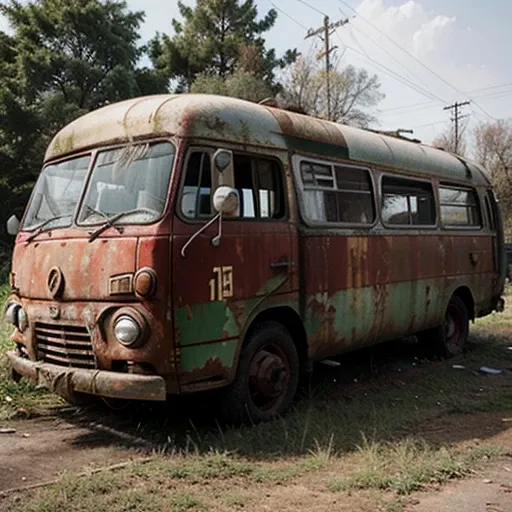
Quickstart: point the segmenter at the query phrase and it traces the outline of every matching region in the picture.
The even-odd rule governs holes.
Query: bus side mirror
[[[8,234],[12,236],[16,236],[18,234],[20,227],[20,221],[16,215],[12,215],[7,221],[6,226],[6,230]]]
[[[216,189],[222,186],[234,187],[234,169],[233,154],[231,150],[219,149],[213,154],[212,160],[213,178],[212,180],[213,188]]]
[[[236,189],[226,186],[220,186],[214,192],[212,200],[214,208],[217,213],[210,221],[205,224],[195,233],[188,240],[183,246],[181,250],[181,256],[185,257],[187,248],[192,242],[196,238],[217,221],[219,224],[218,234],[213,237],[211,242],[214,247],[219,247],[222,237],[222,232],[223,216],[235,216],[239,214],[240,199],[238,191]]]
[[[213,198],[213,203],[215,211],[220,214],[228,216],[235,216],[238,214],[240,203],[239,194],[237,190],[227,186],[221,186],[215,190]]]

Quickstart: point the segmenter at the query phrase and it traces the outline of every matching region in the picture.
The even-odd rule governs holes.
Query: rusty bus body
[[[83,190],[58,192],[76,199],[65,226],[56,226],[58,215],[46,225],[25,217],[16,241],[11,274],[12,295],[7,303],[17,349],[8,354],[14,371],[37,381],[70,399],[79,393],[131,399],[164,400],[167,395],[225,388],[228,418],[265,420],[284,411],[295,393],[298,372],[313,361],[378,342],[418,333],[449,354],[460,350],[467,335],[467,320],[501,309],[505,267],[500,213],[484,171],[479,166],[434,148],[277,109],[228,98],[197,95],[171,95],[140,98],[105,107],[73,122],[54,137],[45,157],[45,169],[82,162]],[[108,156],[107,149],[139,148],[168,156],[168,181],[151,193],[141,189],[132,223],[120,205],[105,214],[113,220],[96,208],[105,187],[117,194],[119,184],[101,183],[94,173],[121,174],[107,162],[119,157],[129,167],[138,156]],[[218,185],[228,185],[237,195],[237,213],[215,218],[212,197]],[[160,194],[162,206],[158,216],[139,204],[142,198]],[[39,182],[27,211],[49,191]],[[132,345],[118,341],[133,332],[138,323],[140,339]],[[94,196],[88,207],[96,221],[85,222],[84,203]],[[157,156],[145,166],[152,173]],[[218,150],[224,150],[224,159],[216,160]]]

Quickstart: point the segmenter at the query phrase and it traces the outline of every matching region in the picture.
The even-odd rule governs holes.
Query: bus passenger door
[[[292,229],[287,219],[283,166],[281,160],[234,152],[232,156],[232,167],[224,170],[227,176],[224,182],[212,170],[212,161],[215,151],[210,149],[191,148],[185,161],[183,181],[178,193],[173,223],[172,292],[176,345],[179,354],[176,363],[181,390],[186,391],[218,386],[232,377],[240,347],[240,337],[246,325],[261,308],[286,303],[294,299],[294,255]],[[231,180],[239,196],[239,211],[229,218],[215,219],[212,202],[213,190]]]

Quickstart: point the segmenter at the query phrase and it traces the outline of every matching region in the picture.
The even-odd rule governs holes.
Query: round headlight
[[[18,310],[17,315],[17,325],[18,329],[22,332],[28,327],[28,319],[27,315],[25,311],[21,306]]]
[[[8,305],[5,314],[6,321],[13,325],[17,327],[18,325],[18,312],[21,308],[22,309],[20,305],[16,303],[12,303]]]
[[[117,340],[122,344],[128,347],[135,345],[139,340],[141,336],[141,328],[137,322],[134,319],[127,315],[124,315],[119,317],[115,323],[114,328],[114,334]]]

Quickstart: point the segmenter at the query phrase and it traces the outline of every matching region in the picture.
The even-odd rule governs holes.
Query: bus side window
[[[370,173],[367,169],[340,165],[322,164],[303,160],[300,165],[300,169],[303,187],[302,195],[306,217],[315,222],[371,225],[375,221],[375,215],[373,191]]]
[[[249,218],[281,219],[284,215],[284,200],[281,167],[273,160],[245,155],[234,154],[234,183],[240,197],[240,217]]]
[[[444,226],[453,227],[468,227],[481,228],[483,224],[478,195],[474,189],[470,188],[460,187],[456,185],[441,184],[439,188],[439,193],[441,220]]]
[[[381,210],[383,222],[388,225],[393,225],[406,226],[410,225],[419,226],[436,226],[436,215],[434,194],[431,183],[398,177],[383,176],[382,181],[382,205]]]
[[[212,214],[211,202],[211,170],[210,155],[205,152],[194,152],[189,155],[182,195],[181,206],[181,211],[184,216],[188,218],[193,219],[209,216]]]

